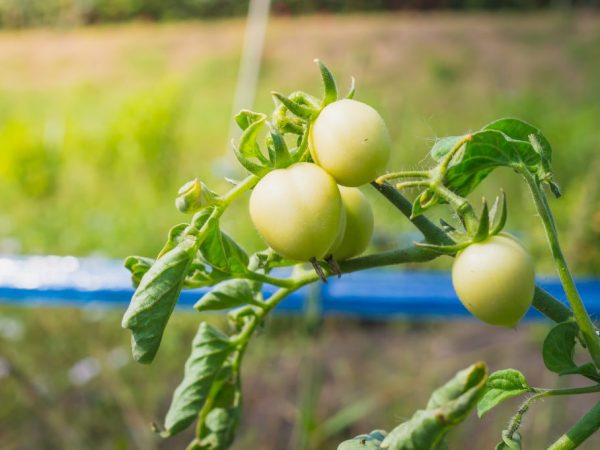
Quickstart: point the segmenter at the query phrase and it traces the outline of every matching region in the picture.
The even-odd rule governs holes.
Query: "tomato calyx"
[[[493,236],[495,236],[502,232],[506,224],[507,218],[507,202],[505,193],[502,189],[500,197],[497,197],[491,209],[489,208],[485,197],[482,201],[483,204],[481,213],[479,217],[478,226],[474,234],[459,231],[443,220],[442,226],[457,243],[450,245],[437,245],[424,242],[418,242],[414,244],[442,255],[455,255],[462,250],[472,244],[484,241]]]

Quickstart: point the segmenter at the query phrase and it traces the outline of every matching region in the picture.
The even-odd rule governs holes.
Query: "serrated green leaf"
[[[202,409],[214,382],[228,357],[234,349],[227,336],[205,322],[202,322],[193,341],[191,353],[185,365],[184,377],[181,383],[175,390],[171,404],[165,419],[165,431],[162,436],[169,436],[179,432],[191,424],[200,410]]]
[[[528,142],[529,140],[529,136],[533,134],[540,144],[542,151],[542,158],[550,164],[552,155],[552,149],[550,143],[540,130],[532,125],[522,120],[515,118],[504,118],[495,121],[483,127],[483,130],[495,130],[503,133],[513,139]]]
[[[478,401],[477,410],[478,416],[481,417],[487,412],[502,402],[510,398],[532,391],[532,390],[523,374],[515,369],[506,369],[495,372],[490,375],[486,384],[482,398]]]
[[[245,251],[231,238],[220,230],[219,222],[217,218],[208,224],[207,235],[200,247],[200,251],[204,259],[214,268],[224,273],[238,274],[246,272],[249,258]]]
[[[194,305],[194,308],[199,311],[230,309],[236,307],[251,303],[253,300],[253,292],[249,280],[235,279],[223,282],[207,293]]]
[[[123,317],[122,327],[131,330],[132,336],[132,352],[135,360],[142,363],[150,363],[154,358],[159,346],[167,323],[179,297],[186,274],[196,251],[196,240],[189,237],[180,242],[177,246],[160,257],[145,274],[134,294],[128,308]]]
[[[534,172],[540,161],[540,155],[535,151],[530,143],[525,141],[515,140],[499,131],[493,130],[484,130],[471,134],[471,140],[466,143],[462,150],[457,153],[446,173],[444,184],[459,195],[465,196],[472,192],[493,170],[499,167],[529,168]]]
[[[381,449],[396,450],[440,450],[444,448],[444,439],[449,430],[464,420],[475,406],[485,387],[487,378],[487,369],[483,363],[477,363],[457,373],[454,378],[438,389],[432,395],[426,409],[417,411],[410,420],[400,425],[390,432],[381,445]]]
[[[460,136],[449,136],[436,139],[436,141],[430,151],[430,155],[435,161],[439,161],[451,151],[459,142],[465,138],[465,134]]]
[[[590,363],[579,366],[573,360],[576,342],[579,331],[577,324],[571,321],[567,321],[554,326],[547,335],[543,345],[543,358],[545,366],[550,370],[560,375],[579,374],[586,376],[593,379],[599,379],[599,375],[594,365]]]

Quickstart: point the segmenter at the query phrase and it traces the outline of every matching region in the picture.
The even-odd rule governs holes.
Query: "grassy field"
[[[155,254],[170,225],[186,219],[173,208],[174,192],[188,179],[198,175],[217,190],[225,188],[222,176],[236,170],[227,141],[244,23],[237,20],[156,25],[140,24],[71,30],[0,32],[0,252],[75,254],[100,254],[121,258],[128,254]],[[579,274],[600,274],[600,16],[589,14],[566,15],[406,15],[328,16],[273,20],[269,27],[255,109],[270,111],[270,90],[319,92],[319,78],[311,59],[319,57],[331,67],[343,86],[353,74],[358,80],[358,98],[377,106],[389,125],[396,150],[389,168],[419,168],[435,137],[472,130],[501,116],[518,116],[539,126],[553,142],[556,176],[566,195],[553,202],[568,257]],[[316,336],[308,333],[302,319],[278,318],[257,338],[247,357],[245,415],[235,450],[330,450],[342,439],[378,427],[390,428],[424,404],[431,388],[471,362],[483,358],[494,370],[515,365],[537,386],[553,387],[557,380],[544,370],[539,351],[546,326],[526,324],[516,331],[492,330],[474,323],[446,324],[373,323],[326,319]],[[150,432],[149,422],[161,420],[180,375],[198,319],[194,314],[176,313],[156,362],[150,369],[130,362],[128,336],[120,327],[120,311],[52,309],[24,309],[0,306],[0,449],[180,449],[188,436],[163,443]],[[477,195],[495,196],[501,186],[507,191],[510,211],[509,227],[519,231],[538,258],[540,272],[551,272],[545,242],[527,194],[513,174],[500,170]],[[540,450],[574,422],[588,404],[580,400],[551,399],[537,405],[535,419],[527,418],[524,427],[526,449]],[[480,421],[473,417],[451,437],[451,449],[491,449],[516,402]],[[377,211],[377,247],[414,239],[411,229],[383,200],[368,192]],[[245,205],[240,205],[226,216],[228,229],[251,251],[261,244],[247,225]],[[600,447],[598,438],[581,448],[590,450]],[[416,388],[406,381],[420,379]],[[434,267],[448,267],[445,260]]]

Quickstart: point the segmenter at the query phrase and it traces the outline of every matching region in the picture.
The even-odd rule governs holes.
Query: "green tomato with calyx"
[[[359,186],[372,181],[379,175],[384,172],[390,156],[391,148],[391,142],[388,130],[382,118],[376,110],[367,104],[349,99],[343,99],[327,105],[319,114],[310,127],[309,134],[309,148],[313,160],[335,178],[338,184],[346,186]]]
[[[301,261],[309,261],[314,258],[321,259],[330,254],[345,224],[345,216],[340,193],[334,179],[324,170],[312,163],[298,163],[286,168],[271,171],[258,182],[251,195],[249,208],[252,221],[258,232],[268,245],[285,258]]]
[[[339,186],[343,205],[345,211],[346,221],[341,241],[333,250],[333,255],[334,259],[341,261],[361,254],[367,248],[373,233],[374,223],[374,216],[369,202],[363,193],[358,188]]]
[[[452,280],[455,291],[463,304],[475,317],[489,324],[511,328],[515,327],[525,314],[531,305],[533,299],[535,287],[535,278],[534,265],[532,259],[521,243],[511,236],[498,235],[470,245],[456,256],[452,269]]]

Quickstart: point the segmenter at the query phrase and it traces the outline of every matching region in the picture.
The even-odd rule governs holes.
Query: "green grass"
[[[227,142],[244,23],[237,20],[159,25],[138,24],[59,31],[0,32],[0,250],[27,253],[100,254],[120,258],[130,254],[156,254],[170,226],[187,218],[176,211],[172,202],[179,186],[196,175],[218,191],[226,188],[221,175],[236,168]],[[555,174],[565,194],[561,200],[552,200],[568,257],[579,275],[600,273],[600,159],[598,155],[600,104],[600,17],[592,15],[356,15],[276,19],[270,24],[255,109],[270,111],[270,90],[320,92],[318,73],[311,59],[319,57],[331,67],[343,87],[353,74],[358,80],[358,98],[376,106],[389,124],[396,150],[389,168],[419,168],[425,164],[427,151],[436,136],[460,134],[503,116],[518,116],[539,126],[553,142]],[[516,332],[495,330],[474,324],[360,323],[327,319],[316,341],[305,334],[302,320],[279,318],[250,346],[245,375],[245,414],[236,449],[331,449],[344,438],[379,427],[390,428],[424,403],[431,388],[476,359],[486,359],[495,370],[512,365],[523,370],[533,384],[552,388],[557,379],[544,370],[539,351],[545,326],[524,326]],[[0,355],[14,370],[0,381],[0,446],[9,450],[36,448],[151,449],[183,447],[187,436],[166,444],[150,433],[149,422],[161,420],[180,375],[198,319],[194,314],[175,314],[156,362],[150,368],[130,363],[128,336],[119,326],[120,311],[4,308],[0,306]],[[524,187],[512,173],[500,170],[474,196],[495,196],[503,186],[509,197],[509,229],[518,230],[537,258],[541,273],[551,273],[545,239]],[[526,447],[540,450],[585,411],[586,401],[553,399],[540,404],[525,424]],[[492,448],[515,403],[480,420],[472,418],[453,435],[452,448]],[[374,249],[411,242],[417,235],[387,202],[367,190],[377,213]],[[249,225],[243,201],[225,216],[226,226],[250,251],[261,244]],[[73,383],[68,371],[88,356],[102,370],[86,384]],[[448,267],[444,258],[431,267]],[[597,439],[582,449],[599,447]],[[421,380],[415,388],[408,381]]]

